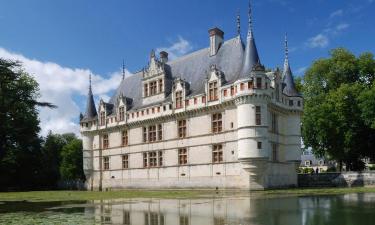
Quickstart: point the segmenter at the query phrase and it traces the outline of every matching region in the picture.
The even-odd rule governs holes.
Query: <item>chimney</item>
[[[168,53],[165,51],[161,51],[159,54],[161,62],[166,63],[168,62]]]
[[[210,56],[212,56],[216,55],[219,49],[223,43],[224,36],[224,32],[218,28],[216,27],[211,29],[207,32],[209,32],[210,40]]]

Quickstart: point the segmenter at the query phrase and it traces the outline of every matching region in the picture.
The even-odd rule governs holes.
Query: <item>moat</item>
[[[0,201],[0,224],[111,224],[146,225],[246,225],[269,225],[286,224],[291,225],[348,224],[374,224],[375,218],[375,193],[351,193],[349,194],[309,196],[293,196],[289,195],[269,196],[250,196],[243,194],[203,197],[187,199],[169,199],[147,198],[119,199],[82,201],[29,202],[23,201]]]

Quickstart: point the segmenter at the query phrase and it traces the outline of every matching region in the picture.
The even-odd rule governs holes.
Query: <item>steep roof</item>
[[[216,55],[212,56],[209,55],[209,48],[205,48],[191,53],[171,61],[166,64],[168,76],[174,78],[179,77],[190,84],[190,95],[195,95],[204,93],[204,81],[207,77],[210,65],[215,64],[220,70],[224,72],[225,78],[229,83],[238,79],[241,70],[244,52],[244,48],[240,36],[238,36],[223,43]],[[138,108],[143,107],[142,102],[142,86],[141,82],[142,76],[142,71],[135,74],[124,79],[112,97],[109,102],[114,104],[118,96],[122,95],[133,99],[133,108]],[[164,101],[168,100],[168,96]]]
[[[94,100],[91,85],[91,74],[90,76],[90,81],[88,94],[86,106],[86,110],[84,115],[82,119],[82,121],[86,121],[94,119],[97,115],[97,111],[96,109]]]
[[[285,57],[283,73],[283,93],[288,96],[301,96],[300,94],[297,90],[295,86],[293,75],[289,64],[288,53],[288,45],[287,38],[285,35]]]

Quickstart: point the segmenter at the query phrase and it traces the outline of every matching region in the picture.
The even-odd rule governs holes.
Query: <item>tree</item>
[[[375,63],[372,53],[364,53],[357,58],[350,52],[342,48],[338,48],[330,51],[330,58],[316,60],[306,72],[302,89],[305,101],[304,110],[304,115],[302,119],[302,130],[303,140],[305,145],[312,148],[315,154],[319,156],[327,156],[340,162],[340,165],[344,162],[349,169],[356,170],[364,169],[362,159],[366,157],[374,158],[375,140],[375,130],[373,126],[375,119],[374,113],[375,107],[374,94],[375,96],[374,85]]]
[[[83,167],[82,148],[82,141],[74,137],[74,139],[73,139],[69,142],[62,148],[61,157],[60,173],[63,180],[71,180],[84,179]]]

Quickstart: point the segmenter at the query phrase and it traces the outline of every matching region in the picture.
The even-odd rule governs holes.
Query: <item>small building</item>
[[[88,189],[127,188],[218,188],[259,189],[297,185],[297,176],[296,169],[300,166],[301,144],[301,115],[303,111],[303,99],[296,89],[289,64],[287,42],[285,38],[285,53],[284,70],[268,70],[262,65],[255,42],[251,18],[251,12],[249,8],[249,22],[246,40],[241,39],[238,17],[238,35],[228,40],[224,40],[224,32],[216,27],[209,30],[208,47],[188,54],[174,60],[169,60],[167,52],[161,51],[158,58],[152,50],[147,66],[133,75],[123,79],[109,102],[100,100],[97,112],[90,83],[86,112],[80,121],[83,144],[84,170]]]

